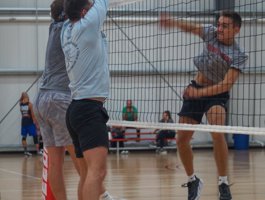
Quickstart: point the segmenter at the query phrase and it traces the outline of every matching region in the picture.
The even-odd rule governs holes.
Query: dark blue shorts
[[[31,125],[22,126],[21,129],[21,133],[22,137],[27,137],[27,135],[31,136],[35,136],[37,135],[36,128],[34,124],[29,124]]]
[[[179,113],[178,114],[179,116],[183,116],[191,118],[195,120],[199,123],[201,122],[203,116],[212,106],[219,105],[225,108],[226,112],[227,110],[227,103],[229,99],[229,93],[227,92],[216,95],[195,99],[184,99],[182,107]],[[202,88],[203,86],[198,85],[195,81],[191,81],[190,87],[191,86],[197,88]]]
[[[83,152],[87,150],[102,146],[108,148],[109,143],[108,138],[108,133],[106,124],[109,118],[106,110],[101,102],[92,100],[82,99],[84,100],[73,100],[70,105],[67,111],[66,116],[66,121],[67,127],[71,136],[75,147],[76,157],[80,158],[83,157]]]

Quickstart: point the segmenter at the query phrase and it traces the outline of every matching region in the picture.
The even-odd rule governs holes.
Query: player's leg
[[[32,155],[29,151],[28,153],[27,144],[27,136],[22,136],[22,144],[24,151],[24,155],[27,156],[31,156]]]
[[[179,130],[177,133],[177,140],[176,138],[177,143],[177,147],[179,154],[181,160],[185,169],[187,175],[190,176],[194,173],[193,162],[193,154],[190,142],[192,138],[194,131],[187,131]],[[198,124],[198,122],[188,117],[180,117],[179,119],[179,123]]]
[[[28,129],[29,135],[33,137],[33,141],[36,147],[36,150],[38,154],[39,152],[39,142],[37,133],[36,126],[33,124],[32,124],[28,126]]]
[[[224,134],[222,133],[210,133],[212,134],[214,150],[214,155],[218,171],[219,176],[225,176],[227,175],[228,157],[228,149]],[[214,125],[224,125],[225,123],[225,117],[226,113],[225,109],[221,106],[219,105],[215,105],[217,106],[212,106],[208,111],[206,115],[208,120],[209,124]]]
[[[64,179],[63,166],[65,154],[65,145],[69,145],[72,144],[72,141],[66,127],[65,122],[65,114],[66,110],[67,101],[69,99],[62,94],[58,92],[48,91],[44,91],[39,93],[37,98],[35,102],[34,111],[36,117],[40,127],[43,141],[44,145],[48,152],[49,165],[48,170],[48,180],[51,187],[52,192],[56,199],[67,199],[65,186]]]
[[[90,197],[86,199],[93,200],[98,200],[103,191],[103,182],[106,175],[106,170],[107,152],[108,154],[107,148],[103,147],[98,147],[87,151],[83,152],[85,160],[88,166],[87,174],[86,179],[84,185],[83,193],[83,197]]]
[[[64,180],[63,169],[64,158],[65,152],[65,148],[63,147],[57,147],[53,146],[55,147],[46,147],[46,148],[48,152],[49,159],[48,178],[49,182],[53,193],[56,199],[64,200],[68,199],[66,197],[66,192]]]
[[[229,188],[228,177],[227,178],[228,172],[228,148],[227,143],[225,139],[224,133],[212,133],[213,142],[214,150],[214,155],[217,167],[219,178],[218,185],[219,183],[219,196],[221,200],[228,200],[232,199],[232,196]],[[210,124],[215,125],[225,125],[226,111],[224,107],[220,105],[215,105],[210,108],[207,113],[207,119]]]
[[[203,185],[202,181],[195,175],[193,163],[193,154],[192,149],[190,144],[194,131],[189,131],[179,130],[176,135],[178,139],[176,139],[179,155],[185,169],[186,173],[188,177],[188,181],[187,185],[188,189],[188,200],[198,200],[200,197],[201,192]],[[202,102],[200,99],[194,100],[184,99],[183,105],[180,112],[177,114],[180,116],[179,121],[179,123],[192,124],[199,124],[201,121],[203,115]]]
[[[190,131],[178,130],[176,136],[176,141],[180,157],[185,169],[186,173],[188,176],[192,176],[194,174],[193,161],[193,154],[190,142],[192,138],[194,131]],[[204,113],[202,108],[202,103],[201,99],[195,100],[184,99],[184,101],[181,109],[179,113],[178,112],[179,118],[179,123],[192,124],[198,124],[200,123]]]

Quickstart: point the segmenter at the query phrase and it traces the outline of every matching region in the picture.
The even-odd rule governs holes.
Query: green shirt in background
[[[130,108],[126,106],[125,106],[122,111],[123,119],[123,120],[130,121],[136,121],[137,119],[138,113],[137,108],[133,106]]]

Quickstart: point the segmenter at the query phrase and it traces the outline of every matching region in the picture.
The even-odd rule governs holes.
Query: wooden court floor
[[[144,152],[137,152],[131,152],[127,155],[121,155],[117,156],[114,152],[109,154],[108,163],[108,174],[106,178],[106,187],[112,194],[120,199],[133,200],[187,200],[187,188],[181,188],[181,184],[187,180],[182,166],[175,151],[171,151],[166,155],[157,155],[154,151]],[[42,168],[41,157],[36,155],[26,159],[22,154],[0,154],[0,200],[41,200],[41,180]],[[231,187],[234,200],[265,200],[265,149],[252,149],[248,151],[238,151],[230,150],[229,157],[229,166],[230,182],[234,184]],[[204,185],[201,200],[218,200],[216,168],[212,154],[212,150],[195,150],[195,166],[199,176],[204,180]],[[76,200],[76,190],[78,181],[78,177],[74,169],[69,156],[66,156],[65,167],[65,172],[67,192],[69,200]]]

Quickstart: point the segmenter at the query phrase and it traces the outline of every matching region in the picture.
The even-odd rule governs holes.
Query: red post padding
[[[56,200],[51,190],[48,179],[48,169],[49,165],[48,158],[48,153],[46,149],[44,147],[43,156],[43,165],[42,182],[42,200]]]

